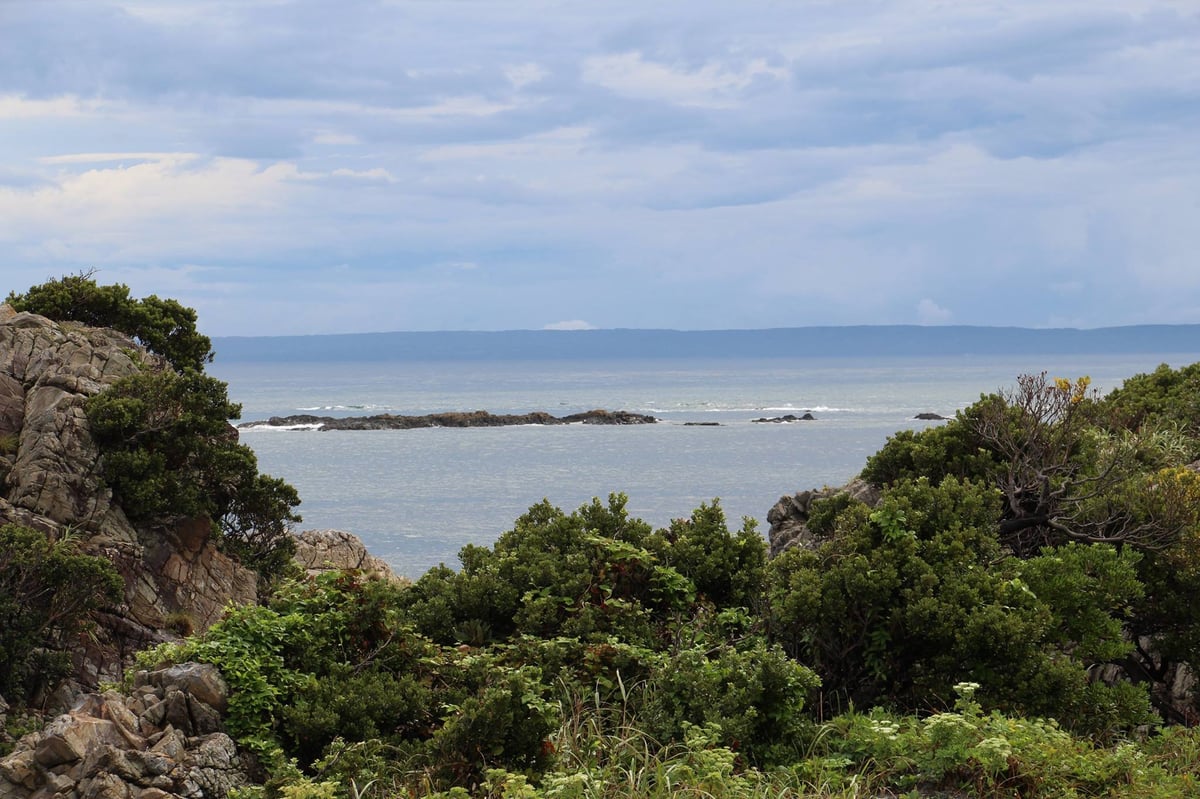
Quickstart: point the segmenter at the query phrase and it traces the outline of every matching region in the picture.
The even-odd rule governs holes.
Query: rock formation
[[[117,680],[130,654],[168,637],[169,620],[186,620],[186,626],[200,631],[217,619],[228,603],[256,600],[255,575],[215,549],[208,520],[186,520],[156,529],[135,529],[101,480],[98,450],[90,434],[84,408],[87,399],[119,379],[137,372],[138,363],[155,361],[132,340],[115,331],[53,321],[0,304],[0,524],[15,523],[36,529],[53,538],[69,533],[79,539],[82,552],[111,559],[125,580],[124,603],[102,615],[96,634],[81,642],[76,657],[78,687],[93,688],[102,680]]]
[[[226,708],[229,690],[215,666],[187,663],[152,672],[138,672],[129,696],[112,691],[84,696],[69,712],[57,717],[40,731],[22,737],[11,754],[0,760],[0,799],[30,799],[34,797],[70,799],[224,799],[231,790],[250,783],[234,742],[222,729],[222,714]]]
[[[807,523],[813,502],[844,493],[871,506],[878,503],[880,496],[879,488],[860,478],[856,478],[845,486],[801,491],[789,496],[784,496],[768,511],[767,520],[770,526],[768,536],[770,555],[774,557],[790,547],[813,547],[816,542],[808,530]]]
[[[778,417],[764,417],[751,420],[754,423],[790,423],[800,421],[813,421],[817,418],[810,412],[806,412],[802,415],[797,417],[794,413]]]
[[[295,560],[311,576],[333,570],[359,570],[368,576],[397,582],[403,582],[382,559],[370,554],[360,539],[348,532],[337,530],[307,530],[297,534]]]
[[[306,427],[316,430],[392,430],[437,427],[485,427],[531,425],[592,424],[615,425],[652,424],[658,421],[655,417],[626,411],[597,410],[557,417],[543,411],[521,414],[493,414],[482,410],[471,412],[452,412],[415,416],[384,414],[368,416],[334,417],[301,414],[284,417],[271,417],[266,422],[244,422],[238,427]]]

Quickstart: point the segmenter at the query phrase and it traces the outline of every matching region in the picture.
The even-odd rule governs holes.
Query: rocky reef
[[[524,414],[494,414],[482,410],[471,412],[451,412],[422,415],[403,415],[383,414],[368,416],[336,417],[307,415],[294,415],[283,417],[272,417],[265,421],[243,423],[238,427],[305,427],[317,430],[398,430],[437,427],[448,427],[452,428],[575,424],[618,425],[652,424],[658,421],[654,416],[630,412],[598,409],[559,417],[541,411]]]

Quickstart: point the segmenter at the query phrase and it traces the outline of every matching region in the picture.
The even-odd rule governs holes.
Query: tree
[[[1182,436],[1150,422],[1135,430],[1120,425],[1116,404],[1101,402],[1087,380],[1048,379],[1044,374],[1019,376],[1014,389],[983,396],[944,426],[917,432],[903,431],[890,438],[883,448],[869,459],[862,477],[882,487],[903,480],[924,477],[935,483],[948,476],[981,481],[999,488],[1003,500],[997,524],[1000,541],[1020,557],[1035,557],[1043,547],[1070,542],[1129,544],[1143,551],[1168,549],[1185,530],[1188,518],[1154,471],[1183,464],[1192,447]],[[1144,403],[1140,418],[1150,418]]]
[[[99,286],[93,278],[95,271],[90,270],[74,275],[65,276],[33,287],[23,294],[10,293],[6,301],[17,310],[39,314],[58,321],[73,321],[93,327],[107,327],[128,334],[152,352],[162,356],[177,370],[202,370],[213,358],[210,339],[196,331],[196,311],[170,299],[161,299],[154,295],[138,300],[130,297],[130,289],[122,284]]]
[[[122,379],[87,401],[86,410],[92,434],[101,450],[102,474],[125,513],[135,522],[157,523],[204,516],[216,522],[225,549],[262,575],[275,575],[285,568],[294,551],[294,542],[288,532],[289,526],[301,518],[291,510],[300,503],[296,490],[282,480],[259,474],[254,452],[237,441],[237,433],[228,420],[240,417],[240,406],[229,401],[224,382],[192,370],[179,371],[144,371]]]
[[[1047,380],[1046,373],[1019,376],[1016,389],[983,400],[971,428],[982,444],[997,454],[1001,465],[996,477],[1005,502],[1000,524],[1000,539],[1020,555],[1034,555],[1044,546],[1073,541],[1129,544],[1141,550],[1162,550],[1176,543],[1187,521],[1166,493],[1156,489],[1154,481],[1146,481],[1145,467],[1136,453],[1145,443],[1134,435],[1108,436],[1096,425],[1099,403],[1086,378]]]

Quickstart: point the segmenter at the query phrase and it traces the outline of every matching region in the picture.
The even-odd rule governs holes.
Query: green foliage
[[[242,744],[268,755],[278,774],[294,758],[306,769],[353,741],[378,740],[396,757],[443,783],[473,784],[487,768],[537,769],[544,766],[545,742],[555,723],[554,710],[545,697],[549,690],[535,666],[509,665],[500,653],[466,653],[438,646],[413,631],[398,609],[399,588],[382,581],[335,573],[299,583],[283,582],[269,605],[237,608],[201,636],[142,655],[143,664],[191,659],[215,664],[232,688],[226,725]]]
[[[660,740],[681,740],[692,726],[704,726],[713,731],[713,741],[734,746],[753,762],[770,763],[786,762],[809,725],[802,710],[821,682],[811,670],[788,658],[782,649],[759,640],[741,648],[728,644],[706,651],[695,648],[676,653],[663,661],[651,678],[645,708],[639,713],[645,728]]]
[[[296,490],[282,480],[259,474],[253,451],[237,442],[236,432],[227,421],[240,416],[240,406],[228,400],[226,384],[194,370],[181,373],[167,370],[141,372],[122,379],[87,401],[86,410],[93,435],[102,452],[103,475],[125,513],[136,522],[159,523],[181,518],[209,517],[217,523],[228,551],[263,575],[277,575],[286,567],[295,548],[287,528],[300,518],[291,510],[300,503]]]
[[[983,797],[1144,796],[1185,796],[1187,787],[1197,785],[1189,767],[1178,761],[1173,768],[1162,768],[1136,746],[1128,742],[1101,749],[1085,739],[1074,737],[1052,720],[1014,718],[995,712],[986,714],[974,697],[980,686],[975,683],[960,683],[953,687],[958,696],[953,708],[922,718],[892,716],[879,710],[866,714],[849,712],[831,721],[801,770],[821,774],[834,785],[867,775],[900,791],[914,791],[914,795],[962,794]]]
[[[861,474],[862,478],[877,485],[887,485],[903,479],[911,480],[923,477],[936,484],[946,477],[990,482],[1000,461],[996,453],[986,446],[975,432],[976,421],[982,411],[1000,401],[996,395],[983,396],[978,403],[956,414],[955,418],[944,424],[919,431],[903,430],[892,435],[881,449],[869,457]]]
[[[51,689],[70,672],[70,639],[87,627],[92,611],[120,601],[124,583],[108,560],[77,552],[74,540],[68,536],[53,542],[40,532],[15,525],[5,525],[0,528],[0,694],[11,700],[28,701]]]
[[[761,599],[767,554],[767,547],[753,519],[746,519],[738,533],[731,533],[727,527],[724,513],[715,499],[712,504],[702,504],[689,518],[673,520],[665,530],[660,530],[647,540],[647,547],[656,553],[661,563],[673,569],[691,581],[699,599],[718,607],[757,607]]]
[[[130,335],[149,350],[164,357],[175,369],[201,371],[213,358],[210,339],[196,331],[196,312],[171,299],[161,299],[153,295],[140,300],[129,297],[129,288],[123,284],[97,285],[90,271],[76,275],[64,276],[33,287],[23,294],[10,293],[6,301],[17,310],[35,313],[60,321],[70,320],[94,327],[109,327]]]
[[[1196,436],[1200,435],[1200,362],[1176,369],[1162,363],[1153,373],[1136,375],[1124,381],[1121,387],[1111,392],[1100,402],[1109,427],[1134,430],[1157,423],[1173,423],[1182,427],[1193,440],[1192,456],[1200,455],[1200,447],[1196,447]]]
[[[431,570],[416,583],[404,602],[421,631],[439,641],[452,643],[455,633],[474,631],[473,639],[485,634],[496,641],[517,634],[551,637],[561,635],[600,641],[613,634],[623,640],[649,643],[655,636],[655,622],[693,601],[695,586],[646,547],[651,531],[645,523],[627,516],[624,495],[613,495],[606,506],[597,500],[568,515],[544,500],[519,518],[511,531],[502,534],[491,550],[470,545],[461,552],[462,570],[456,573],[446,568]]]
[[[1147,683],[1095,679],[1119,666],[1150,681],[1167,681],[1173,663],[1200,664],[1200,476],[1183,466],[1193,447],[1182,380],[1171,373],[1157,393],[1139,388],[1111,406],[1090,396],[1088,381],[1024,376],[1015,391],[986,396],[942,427],[894,436],[863,473],[883,490],[872,508],[842,493],[813,503],[808,520],[813,549],[790,549],[770,563],[752,522],[731,533],[716,502],[657,531],[627,514],[621,494],[566,514],[546,501],[532,507],[491,547],[467,546],[459,572],[439,566],[407,589],[343,574],[280,584],[268,607],[240,611],[170,656],[209,658],[231,673],[233,726],[244,744],[268,754],[276,772],[271,794],[318,799],[437,795],[446,797],[797,796],[1183,797],[1197,795],[1200,740],[1194,730],[1164,730],[1149,707]]]
[[[1136,556],[1109,549],[1068,548],[1025,563],[1005,555],[994,537],[997,502],[994,490],[948,477],[937,487],[924,480],[896,482],[873,511],[860,503],[845,503],[829,524],[825,542],[814,551],[788,550],[771,564],[770,632],[792,656],[814,667],[823,680],[826,699],[832,709],[881,703],[911,711],[943,705],[954,684],[966,676],[986,685],[989,702],[1014,710],[1060,714],[1074,724],[1088,724],[1088,669],[1094,657],[1124,654],[1121,622],[1141,590],[1135,574]],[[1127,726],[1143,722],[1148,714],[1144,700],[1123,723]]]

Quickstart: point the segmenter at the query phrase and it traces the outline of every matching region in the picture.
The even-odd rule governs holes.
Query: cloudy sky
[[[1200,322],[1200,4],[1194,0],[856,0],[586,1],[504,0],[0,0],[0,272],[4,293],[80,270],[194,306],[210,335],[565,327],[726,328],[895,323],[1095,327],[1121,324]]]

